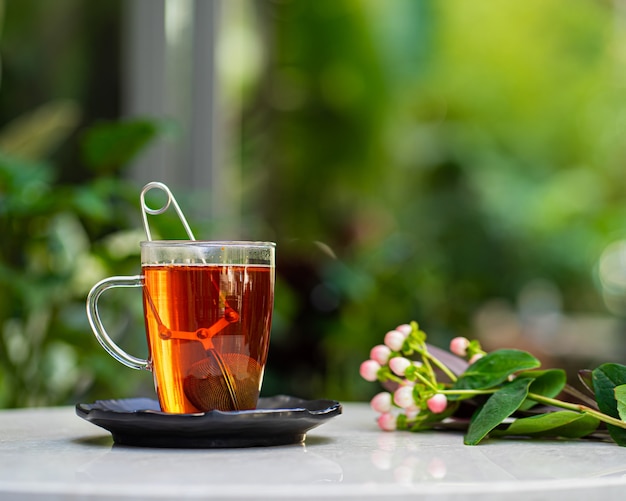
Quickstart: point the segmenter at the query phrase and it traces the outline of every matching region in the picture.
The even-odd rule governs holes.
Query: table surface
[[[239,500],[264,499],[306,500],[313,499],[376,499],[495,500],[588,499],[592,496],[606,500],[623,499],[626,486],[626,449],[611,443],[575,441],[492,440],[473,447],[463,445],[462,435],[455,432],[381,432],[376,426],[374,413],[364,403],[349,403],[343,405],[343,413],[309,432],[304,444],[274,447],[196,450],[140,448],[115,445],[108,432],[78,417],[72,407],[6,410],[0,412],[0,498],[4,501],[46,499],[216,499]]]

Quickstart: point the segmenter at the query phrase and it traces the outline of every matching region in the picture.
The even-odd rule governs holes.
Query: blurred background
[[[626,363],[626,211],[624,178],[626,118],[626,3],[622,0],[312,0],[0,0],[0,407],[42,406],[153,394],[151,374],[131,371],[110,358],[91,335],[84,309],[86,293],[101,277],[139,273],[139,241],[144,239],[138,193],[149,180],[168,183],[199,239],[239,238],[277,241],[277,289],[271,346],[263,393],[347,400],[368,399],[379,389],[359,379],[358,366],[389,329],[412,320],[420,322],[432,343],[444,346],[456,334],[480,339],[486,349],[517,347],[531,351],[548,367],[565,367],[575,380],[576,370],[609,361]],[[146,356],[140,295],[132,290],[109,295],[103,305],[105,323],[118,343],[136,356]],[[153,232],[164,238],[186,238],[175,215],[150,218]]]

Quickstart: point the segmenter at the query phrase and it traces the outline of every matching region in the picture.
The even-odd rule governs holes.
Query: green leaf
[[[54,166],[48,163],[23,159],[6,154],[0,150],[0,216],[9,217],[30,217],[42,214],[47,215],[54,211],[54,204],[59,201],[57,192],[51,188],[54,181]]]
[[[474,354],[482,352],[482,348],[480,343],[481,342],[475,339],[471,339],[467,349],[468,356],[470,356]]]
[[[546,370],[538,370],[521,372],[517,377],[529,377],[534,379],[529,389],[529,393],[537,394],[551,398],[555,397],[562,391],[566,384],[567,378],[565,371],[561,369],[550,369]],[[519,408],[526,411],[538,403],[528,399]]]
[[[0,134],[0,150],[24,159],[39,160],[46,158],[57,149],[59,145],[66,141],[79,125],[81,114],[79,106],[72,100],[59,100],[48,102],[28,112],[21,115],[3,128]]]
[[[132,120],[124,122],[103,122],[89,129],[83,138],[82,149],[83,159],[86,164],[93,169],[100,172],[114,172],[128,163],[159,134],[172,128],[165,122],[146,120]]]
[[[497,426],[517,410],[527,397],[528,391],[533,379],[529,378],[517,378],[494,393],[489,398],[473,417],[464,440],[465,445],[476,445],[492,431]]]
[[[73,193],[72,201],[76,212],[96,221],[105,221],[111,214],[110,208],[105,198],[99,195],[99,193],[89,187],[78,187]]]
[[[406,430],[408,429],[407,416],[404,414],[399,414],[396,419],[396,425],[398,430]]]
[[[467,368],[467,369],[458,379],[451,389],[488,389],[498,385],[506,381],[509,376],[520,371],[532,369],[539,367],[541,362],[529,353],[519,350],[506,349],[492,352],[481,358]]]
[[[592,371],[587,369],[583,369],[578,371],[578,376],[579,380],[587,391],[591,394],[594,395],[593,382],[593,378]]]
[[[522,418],[515,420],[506,430],[495,430],[491,433],[496,436],[562,437],[565,438],[580,438],[588,435],[594,432],[597,428],[600,422],[597,418],[589,415],[572,411],[557,411],[530,417]]]
[[[626,385],[620,385],[615,387],[614,391],[617,404],[617,408],[619,416],[622,421],[626,421]]]
[[[615,388],[626,384],[626,366],[613,363],[606,363],[593,370],[592,375],[592,381],[596,400],[598,404],[600,411],[610,416],[620,419],[615,396]],[[607,428],[613,440],[620,446],[626,446],[626,429],[621,428],[613,425],[607,425]]]

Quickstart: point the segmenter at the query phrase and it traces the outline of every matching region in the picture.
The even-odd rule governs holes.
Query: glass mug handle
[[[109,336],[104,327],[98,312],[98,302],[100,295],[109,289],[117,287],[143,287],[144,279],[143,275],[138,275],[134,276],[116,276],[107,278],[94,285],[88,294],[86,307],[88,320],[95,336],[103,348],[114,358],[121,363],[133,369],[142,370],[140,369],[150,370],[150,365],[148,360],[135,357],[127,353],[118,346]]]

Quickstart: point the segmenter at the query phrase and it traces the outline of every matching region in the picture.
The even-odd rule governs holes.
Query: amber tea
[[[162,407],[181,414],[215,409],[226,410],[254,409],[258,398],[268,349],[273,297],[273,270],[270,266],[197,265],[144,266],[144,307],[148,342],[157,392]]]

